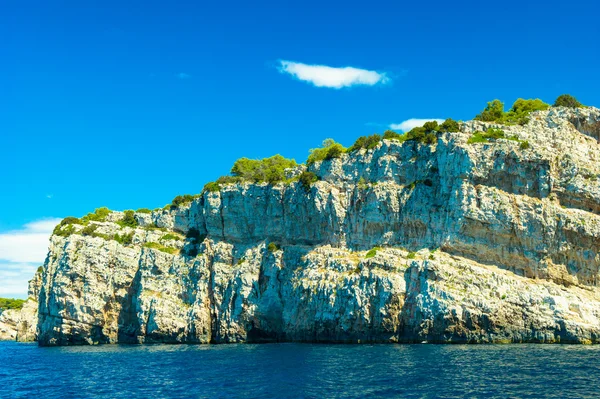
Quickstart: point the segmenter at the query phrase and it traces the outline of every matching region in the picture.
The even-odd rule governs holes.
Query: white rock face
[[[496,125],[473,121],[462,124],[461,132],[440,134],[436,145],[385,140],[372,150],[364,150],[308,167],[322,179],[306,191],[300,184],[240,184],[223,187],[220,192],[208,192],[186,206],[136,215],[138,228],[119,227],[120,212],[97,224],[96,235],[85,235],[84,227],[75,225],[75,233],[66,237],[53,235],[39,290],[38,338],[41,345],[163,342],[214,343],[282,341],[356,342],[550,342],[596,343],[600,341],[600,292],[597,287],[600,264],[600,149],[597,132],[600,110],[555,108],[533,113],[527,126],[501,126],[509,140],[468,145],[471,134]],[[115,234],[134,234],[127,246],[108,238]]]
[[[31,342],[36,341],[37,337],[38,309],[38,304],[37,300],[41,283],[41,273],[37,272],[32,280],[29,281],[28,298],[20,310],[13,309],[4,311],[0,311],[0,340],[16,340],[22,342]]]

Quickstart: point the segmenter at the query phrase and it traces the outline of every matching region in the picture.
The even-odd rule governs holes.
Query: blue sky
[[[0,252],[16,246],[2,245],[2,238],[39,233],[42,220],[82,215],[99,206],[121,209],[162,206],[180,193],[199,193],[205,183],[227,173],[237,157],[261,158],[278,153],[304,162],[309,149],[329,136],[349,146],[357,136],[374,133],[413,118],[441,118],[470,119],[495,97],[510,105],[517,97],[538,97],[550,103],[561,93],[570,93],[586,104],[600,106],[598,3],[590,1],[464,2],[431,1],[427,2],[289,2],[40,1],[3,1],[0,23],[0,126],[1,137]],[[6,282],[22,269],[23,257],[0,253],[0,295],[11,293]],[[310,67],[316,65],[335,68],[353,67],[345,70]]]

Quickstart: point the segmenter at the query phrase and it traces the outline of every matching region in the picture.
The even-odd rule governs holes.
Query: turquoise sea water
[[[35,345],[0,341],[0,398],[321,398],[550,398],[595,398],[600,396],[600,347],[547,345],[320,345],[304,344],[218,345],[167,345],[40,348]]]

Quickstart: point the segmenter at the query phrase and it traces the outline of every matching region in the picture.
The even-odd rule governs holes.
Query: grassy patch
[[[169,233],[164,235],[160,238],[161,242],[163,240],[180,240],[183,238],[179,236],[179,235],[171,233]]]
[[[377,252],[380,248],[381,247],[374,247],[366,253],[365,258],[370,259],[368,258],[372,258],[376,256]]]
[[[172,254],[172,255],[178,253],[178,249],[162,245],[158,243],[154,242],[149,242],[144,244],[144,247],[158,250],[165,253]]]
[[[474,132],[472,136],[467,141],[468,144],[485,143],[499,139],[505,138],[505,134],[503,130],[494,128],[489,128],[486,132],[478,131]]]

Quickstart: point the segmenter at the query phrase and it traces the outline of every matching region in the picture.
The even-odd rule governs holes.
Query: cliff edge
[[[558,107],[532,112],[524,125],[476,121],[460,123],[458,131],[435,132],[431,141],[384,139],[372,146],[311,163],[307,168],[319,181],[309,183],[292,178],[306,170],[304,165],[288,170],[290,180],[273,184],[244,182],[225,183],[165,209],[121,212],[100,211],[81,219],[65,219],[52,235],[48,256],[39,277],[37,333],[40,345],[115,343],[211,343],[291,341],[330,342],[529,342],[596,343],[600,341],[600,292],[598,288],[600,259],[600,109]]]

